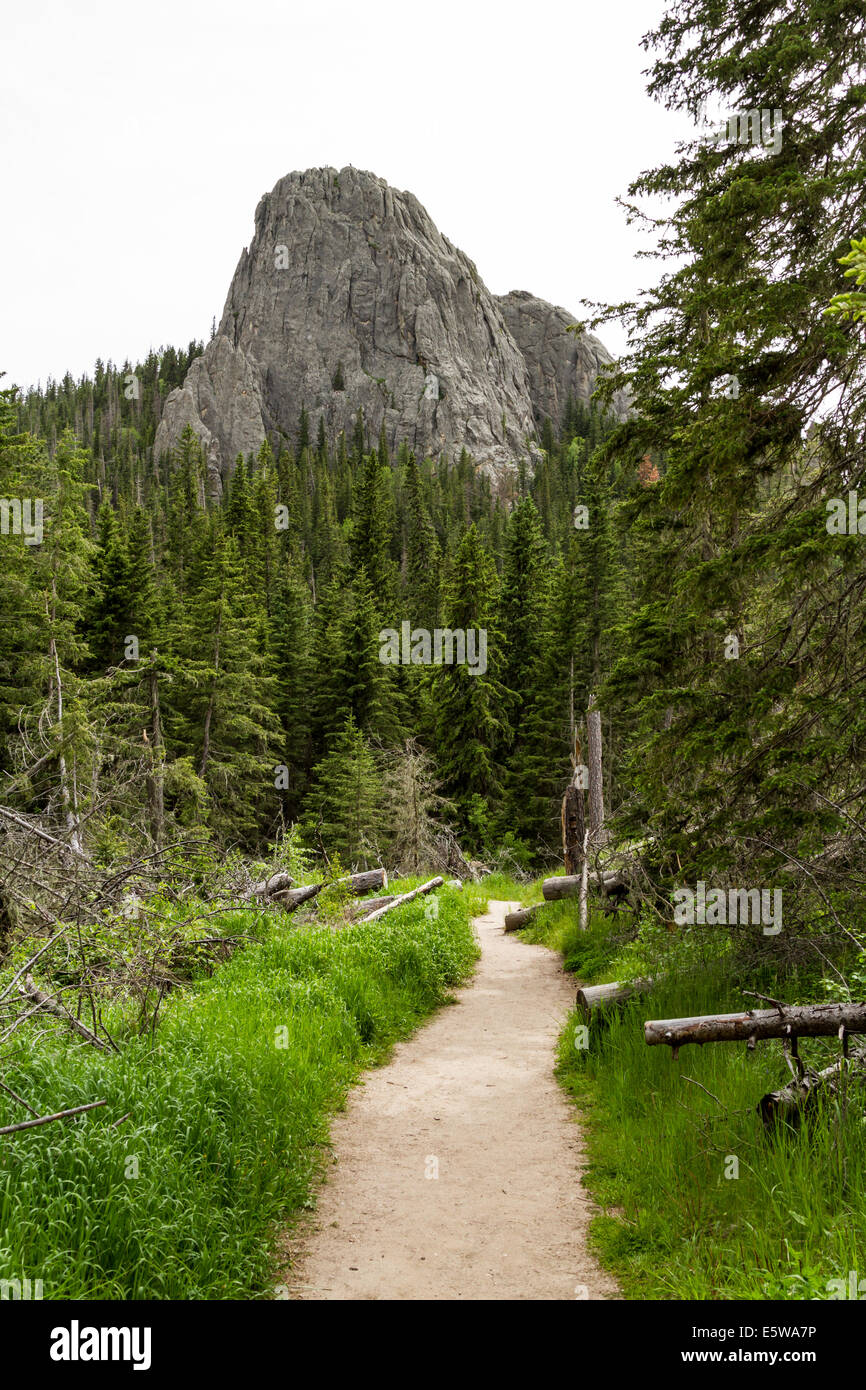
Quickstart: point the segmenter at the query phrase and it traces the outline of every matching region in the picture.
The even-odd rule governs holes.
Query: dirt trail
[[[473,981],[412,1038],[397,1046],[389,1064],[367,1074],[331,1127],[335,1164],[319,1195],[317,1212],[307,1232],[291,1242],[290,1297],[305,1299],[617,1299],[617,1287],[588,1254],[585,1239],[592,1208],[579,1182],[581,1151],[573,1113],[553,1077],[555,1043],[574,996],[574,983],[564,976],[556,953],[503,934],[503,917],[515,904],[491,901],[488,914],[474,919],[483,952]]]

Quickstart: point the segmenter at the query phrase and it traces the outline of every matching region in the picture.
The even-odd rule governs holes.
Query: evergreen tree
[[[863,7],[854,0],[789,9],[782,20],[771,4],[723,10],[711,0],[676,4],[646,45],[658,48],[649,91],[694,117],[714,98],[736,116],[716,140],[698,138],[682,149],[678,161],[641,175],[630,193],[671,200],[660,248],[678,264],[627,313],[634,350],[604,389],[605,397],[627,383],[633,394],[634,413],[603,446],[605,459],[626,462],[636,475],[644,456],[664,459],[659,483],[636,487],[632,521],[651,540],[623,653],[603,698],[632,722],[631,803],[624,824],[653,826],[656,865],[670,883],[729,871],[737,882],[766,883],[793,863],[815,859],[829,837],[851,867],[851,818],[860,815],[864,726],[857,673],[840,662],[840,633],[856,645],[863,630],[862,594],[866,575],[857,537],[828,535],[826,501],[863,485],[866,345],[856,326],[825,312],[844,284],[839,260],[866,220],[861,191],[866,173]],[[814,420],[821,402],[834,405]]]
[[[329,855],[339,855],[340,863],[354,871],[379,862],[379,829],[381,817],[382,786],[373,752],[350,712],[335,738],[329,751],[313,771],[314,785],[305,819],[306,832],[311,843],[317,847],[321,845]]]
[[[444,663],[433,669],[431,694],[434,708],[437,761],[442,777],[443,791],[454,801],[458,823],[475,848],[481,848],[492,816],[497,815],[501,784],[501,768],[495,763],[493,750],[500,746],[509,733],[504,711],[505,692],[497,675],[503,663],[500,635],[495,623],[498,584],[494,564],[483,547],[475,524],[466,530],[449,563],[443,596],[444,620],[449,630],[485,632],[487,668],[482,674],[480,660],[473,674],[466,663]]]

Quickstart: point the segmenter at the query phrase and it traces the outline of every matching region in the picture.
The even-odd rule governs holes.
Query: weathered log
[[[276,894],[272,895],[271,900],[275,906],[286,912],[292,912],[303,903],[313,900],[325,886],[322,882],[298,888],[286,889]]]
[[[313,900],[324,888],[339,885],[348,885],[354,893],[360,895],[373,889],[387,887],[387,873],[382,867],[335,880],[331,883],[321,882],[297,888],[289,888],[270,894],[270,900],[286,912],[291,912],[304,903]]]
[[[866,1034],[866,1004],[846,1003],[798,1006],[781,1006],[776,1009],[748,1011],[741,1013],[645,1021],[645,1042],[649,1045],[666,1045],[676,1048],[689,1043],[701,1044],[724,1041],[756,1041],[771,1038],[818,1036],[835,1036],[842,1027],[847,1033]]]
[[[546,901],[555,901],[570,897],[579,897],[581,880],[581,875],[561,875],[544,880],[542,888],[543,895]],[[606,895],[628,886],[628,877],[624,870],[603,871],[600,880],[598,874],[589,874],[590,882],[596,887],[600,887]]]
[[[396,896],[392,902],[368,914],[360,919],[360,923],[367,923],[378,919],[390,911],[420,895],[425,894],[443,885],[444,880],[441,876],[437,876],[424,884],[410,891]]]
[[[349,876],[345,879],[337,880],[341,883],[347,883],[351,886],[353,893],[359,896],[374,889],[386,889],[388,885],[388,875],[384,868],[379,867],[374,869],[357,873]]]
[[[538,911],[538,905],[520,909],[506,915],[504,921],[504,929],[506,933],[512,932],[520,930],[527,925]]]
[[[637,994],[645,992],[652,986],[652,979],[644,979],[625,984],[615,982],[594,986],[585,986],[577,992],[576,1005],[585,1021],[589,1022],[594,1013],[607,1007],[611,1007],[623,1002]]]
[[[370,898],[350,904],[347,910],[347,917],[351,922],[361,916],[393,902],[395,895],[386,895],[376,898]]]
[[[820,1097],[835,1094],[851,1075],[862,1083],[866,1078],[866,1051],[858,1048],[849,1059],[841,1058],[830,1066],[817,1073],[806,1073],[798,1080],[793,1080],[786,1086],[764,1095],[758,1103],[757,1109],[765,1125],[769,1126],[782,1121],[795,1126],[816,1103]]]

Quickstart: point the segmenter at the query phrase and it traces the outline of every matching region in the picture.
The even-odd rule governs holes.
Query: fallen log
[[[386,895],[376,898],[368,899],[350,904],[347,910],[347,917],[350,922],[363,915],[393,902],[395,895]]]
[[[325,888],[340,885],[348,885],[354,894],[360,895],[373,889],[387,887],[387,873],[382,867],[345,877],[328,883],[324,881],[298,888],[289,888],[271,894],[271,901],[286,912],[291,912],[304,903],[312,900]]]
[[[840,1059],[830,1066],[817,1073],[805,1073],[801,1078],[793,1080],[786,1086],[764,1095],[758,1103],[757,1109],[766,1127],[781,1122],[796,1125],[812,1109],[821,1097],[834,1094],[840,1089],[840,1084],[852,1071],[855,1079],[861,1082],[866,1081],[866,1051],[858,1048],[852,1057]]]
[[[643,993],[651,987],[653,982],[650,978],[625,984],[615,982],[594,986],[585,986],[577,992],[576,1006],[586,1022],[590,1022],[593,1014],[608,1007],[614,1006],[627,1000],[637,994]]]
[[[78,1115],[107,1104],[105,1099],[40,1117],[36,1119],[7,1126],[0,1128],[0,1135],[8,1134],[37,1127],[58,1120]]]
[[[344,879],[337,880],[338,883],[348,883],[351,887],[354,894],[359,896],[378,888],[388,888],[388,875],[384,868],[380,867],[351,875]]]
[[[425,894],[443,885],[444,880],[441,876],[437,876],[420,886],[408,892],[396,896],[389,904],[377,909],[360,919],[360,923],[367,923],[378,919],[395,908],[411,900],[420,895]]]
[[[542,887],[543,896],[546,901],[556,901],[571,897],[580,897],[581,875],[561,875],[544,880]],[[628,875],[622,870],[603,871],[599,880],[599,875],[594,873],[589,875],[590,882],[596,887],[600,887],[605,895],[628,888]]]
[[[504,921],[504,931],[508,933],[520,930],[528,924],[538,911],[538,905],[520,909],[506,915]]]
[[[273,905],[286,912],[292,912],[304,903],[312,900],[323,890],[324,882],[297,888],[286,889],[272,896],[271,901]]]
[[[866,1004],[852,1003],[834,1003],[802,1006],[780,1006],[776,1009],[748,1011],[734,1014],[701,1016],[688,1018],[645,1021],[645,1040],[648,1045],[667,1045],[677,1049],[684,1044],[729,1041],[745,1041],[753,1046],[756,1041],[771,1038],[834,1036],[840,1032],[861,1034],[866,1033]]]

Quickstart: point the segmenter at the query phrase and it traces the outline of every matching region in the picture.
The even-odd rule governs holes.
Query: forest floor
[[[556,1043],[573,1003],[574,981],[563,973],[558,953],[503,934],[504,914],[518,904],[490,901],[487,914],[473,919],[482,952],[473,981],[412,1038],[396,1047],[389,1063],[366,1076],[332,1124],[333,1168],[319,1195],[315,1215],[286,1239],[291,1267],[285,1277],[292,1298],[313,1300],[396,1299],[594,1300],[619,1298],[618,1287],[587,1251],[587,1230],[595,1210],[580,1183],[582,1148],[574,1113],[554,1077]]]

